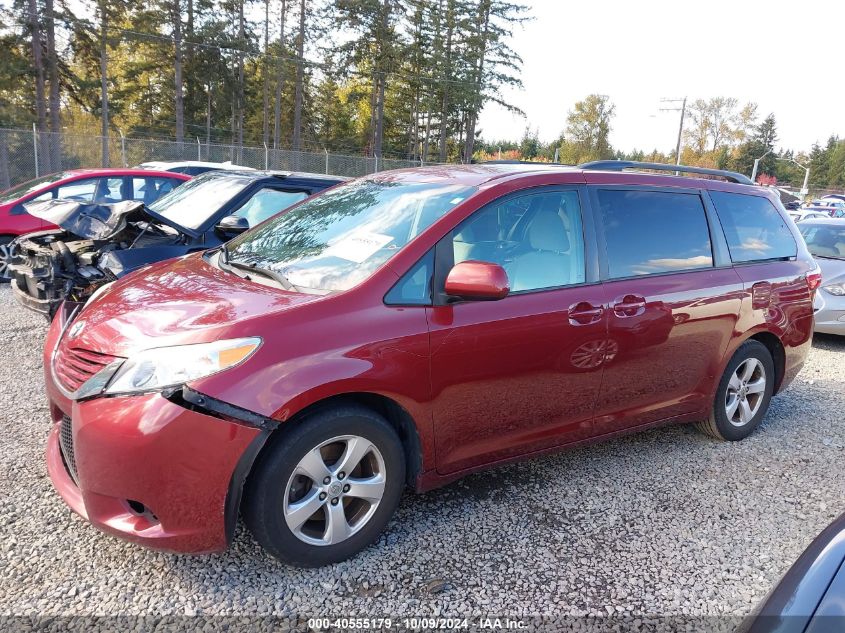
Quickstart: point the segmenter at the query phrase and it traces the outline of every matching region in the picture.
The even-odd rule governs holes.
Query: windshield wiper
[[[246,263],[236,260],[228,260],[228,251],[225,251],[227,255],[226,263],[228,266],[255,273],[271,279],[275,281],[284,289],[289,291],[302,292],[299,288],[290,282],[287,277],[280,273],[270,269],[260,267],[256,264],[250,263]]]

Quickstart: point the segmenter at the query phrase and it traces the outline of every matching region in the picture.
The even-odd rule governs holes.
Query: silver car
[[[845,335],[845,219],[826,218],[802,221],[798,226],[807,244],[809,250],[816,260],[822,271],[822,286],[816,294],[814,306],[815,318],[815,332],[831,334]]]

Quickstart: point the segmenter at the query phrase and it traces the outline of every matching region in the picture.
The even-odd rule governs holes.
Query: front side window
[[[733,262],[742,263],[795,257],[797,253],[797,246],[794,238],[784,219],[771,202],[766,197],[711,191],[710,194],[722,225]]]
[[[704,207],[699,194],[632,190],[597,190],[599,213],[607,250],[608,276],[612,279],[708,268],[714,266],[709,229]]]
[[[452,244],[455,264],[469,260],[491,262],[503,267],[508,276],[511,292],[528,291],[583,283],[585,279],[584,245],[578,192],[574,190],[559,190],[524,194],[507,198],[503,201],[493,203],[478,211],[460,225],[453,233]]]
[[[283,191],[267,188],[263,188],[250,198],[245,204],[235,211],[233,215],[247,218],[250,227],[254,227],[275,214],[306,198],[309,193],[301,191]]]
[[[453,184],[359,180],[324,192],[229,242],[229,260],[269,270],[285,277],[294,287],[305,290],[330,292],[346,290],[361,282],[425,229],[475,192],[476,188]]]

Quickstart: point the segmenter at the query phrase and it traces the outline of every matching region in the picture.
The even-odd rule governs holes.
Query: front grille
[[[60,344],[53,361],[54,374],[66,390],[74,392],[82,386],[89,378],[114,361],[117,357],[79,348],[71,348]]]
[[[60,425],[60,433],[59,440],[61,452],[65,466],[74,481],[77,481],[77,470],[74,449],[72,421],[68,415],[63,415]]]

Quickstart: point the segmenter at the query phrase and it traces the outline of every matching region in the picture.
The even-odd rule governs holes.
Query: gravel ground
[[[628,613],[650,615],[745,615],[756,605],[817,533],[845,508],[845,339],[817,338],[806,368],[787,392],[775,398],[765,423],[750,439],[740,443],[721,443],[700,435],[691,427],[664,428],[483,473],[426,495],[406,495],[395,518],[378,543],[351,561],[315,571],[286,568],[263,553],[242,526],[228,552],[203,558],[156,553],[100,533],[69,511],[53,491],[42,458],[50,418],[43,398],[40,354],[46,323],[16,306],[7,287],[0,287],[0,429],[0,614],[85,615],[89,614],[168,615],[198,614],[336,616],[509,614],[514,616]]]

